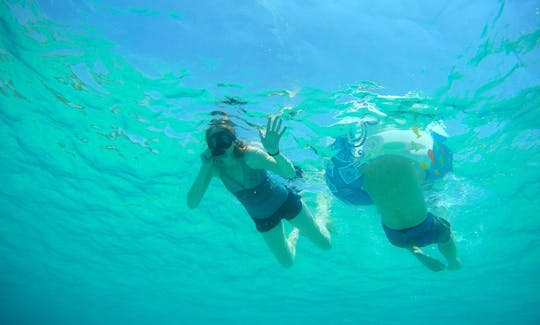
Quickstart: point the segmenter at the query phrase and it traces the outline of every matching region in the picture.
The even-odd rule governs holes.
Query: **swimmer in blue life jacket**
[[[282,128],[282,120],[278,117],[269,118],[265,131],[259,130],[260,139],[265,151],[259,149],[237,139],[234,124],[226,115],[212,121],[206,132],[206,140],[208,147],[201,155],[201,168],[188,194],[187,203],[189,208],[194,208],[198,205],[207,189],[212,177],[218,177],[227,189],[237,198],[247,211],[271,251],[281,265],[288,268],[293,265],[299,232],[310,240],[321,249],[327,250],[331,248],[331,242],[329,233],[325,225],[316,221],[297,193],[283,183],[270,176],[268,171],[284,178],[292,178],[296,176],[295,168],[280,150],[279,142],[287,127]],[[287,238],[281,219],[287,220],[295,227]]]
[[[346,136],[337,137],[331,147],[338,152],[326,165],[325,180],[332,193],[343,202],[354,205],[375,205],[381,217],[383,229],[389,242],[395,246],[407,249],[424,265],[432,271],[443,271],[446,267],[442,262],[425,254],[420,247],[437,243],[440,251],[447,260],[447,269],[460,269],[462,264],[456,253],[456,247],[450,223],[446,220],[427,211],[422,185],[424,182],[443,176],[452,169],[452,152],[444,143],[446,137],[436,132],[423,132],[415,128],[411,130],[390,130],[382,131],[367,136],[365,120],[361,125],[361,132],[351,132]]]

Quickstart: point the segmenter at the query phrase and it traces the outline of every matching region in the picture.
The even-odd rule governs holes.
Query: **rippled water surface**
[[[0,5],[0,301],[1,324],[273,324],[537,324],[540,320],[540,219],[538,211],[540,204],[540,3],[536,1],[382,1],[375,4],[370,1],[240,1],[236,2],[136,1],[3,1]],[[444,121],[450,136],[448,144],[454,152],[454,172],[436,184],[429,198],[430,207],[452,222],[464,268],[456,272],[431,273],[403,251],[387,243],[374,207],[351,207],[333,199],[323,180],[324,161],[330,157],[329,139],[346,131],[348,120],[365,116],[377,117],[386,127],[398,129],[424,128],[433,121]],[[269,114],[281,114],[288,128],[280,150],[305,171],[304,179],[295,181],[313,213],[332,219],[334,249],[326,253],[300,237],[295,265],[289,271],[278,266],[243,209],[215,179],[197,210],[186,207],[186,193],[196,174],[210,110],[228,111],[239,125],[239,134],[249,142],[257,141],[257,126],[263,126]]]

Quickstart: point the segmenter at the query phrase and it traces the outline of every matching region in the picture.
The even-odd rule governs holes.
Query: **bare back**
[[[421,184],[425,178],[425,173],[417,162],[410,159],[395,155],[385,155],[377,158],[373,159],[364,165],[362,170],[363,176],[363,186],[375,204],[381,216],[383,224],[392,229],[403,229],[412,227],[418,225],[426,218],[427,212],[424,196],[421,188]]]

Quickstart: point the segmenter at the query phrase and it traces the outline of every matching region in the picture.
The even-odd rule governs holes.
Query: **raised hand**
[[[268,119],[266,130],[263,132],[260,128],[259,131],[260,138],[262,144],[267,152],[272,155],[279,153],[279,143],[281,136],[285,133],[286,127],[281,128],[282,124],[282,118],[275,116]]]

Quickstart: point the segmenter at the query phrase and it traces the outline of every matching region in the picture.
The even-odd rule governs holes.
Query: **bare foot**
[[[435,272],[439,272],[444,270],[446,268],[444,264],[436,259],[429,256],[424,253],[420,248],[415,246],[411,248],[411,251],[416,258],[424,265],[431,270]]]

